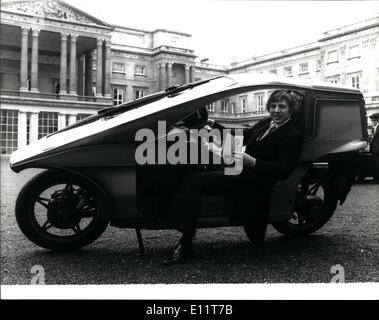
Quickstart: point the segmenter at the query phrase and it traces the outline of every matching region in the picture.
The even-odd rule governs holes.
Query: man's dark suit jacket
[[[376,128],[376,129],[370,143],[370,153],[374,155],[375,156],[379,157],[379,124]]]
[[[244,144],[246,144],[246,153],[256,158],[256,164],[254,169],[259,177],[261,177],[269,183],[281,179],[285,179],[289,177],[295,168],[300,157],[304,141],[304,137],[296,127],[292,119],[272,132],[267,136],[260,140],[256,140],[269,128],[272,119],[268,117],[261,120],[251,128],[244,130]]]

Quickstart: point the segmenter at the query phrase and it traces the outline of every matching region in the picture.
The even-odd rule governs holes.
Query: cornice
[[[188,57],[189,58],[196,58],[198,57],[194,54],[188,53],[181,53],[173,51],[163,49],[163,50],[153,52],[152,55],[153,56],[155,56],[163,54],[168,54],[176,56]]]
[[[73,25],[82,26],[88,28],[102,29],[103,30],[112,31],[115,29],[112,27],[104,26],[92,24],[86,24],[81,22],[75,21],[68,21],[52,18],[50,18],[40,17],[24,13],[20,14],[21,13],[16,13],[4,10],[1,11],[1,16],[2,24],[5,18],[11,19],[9,20],[11,21],[19,21],[23,23],[31,23],[37,21],[37,23],[41,21],[44,23],[40,23],[41,26],[45,26],[47,21],[48,22],[49,21],[60,24],[60,28],[62,28],[62,25],[69,25],[69,26]],[[24,19],[16,20],[14,18],[14,16],[25,17],[30,18],[31,21],[29,22]]]
[[[252,66],[258,65],[269,62],[290,57],[294,57],[301,54],[319,50],[321,49],[321,46],[316,46],[318,47],[314,47],[295,52],[285,54],[269,58],[256,61],[255,61],[235,67],[231,67],[227,69],[230,71],[234,71],[239,69],[246,68]]]
[[[7,104],[28,105],[40,107],[42,106],[45,107],[55,107],[78,108],[86,108],[90,109],[97,110],[101,108],[109,106],[109,102],[106,103],[94,102],[70,101],[68,100],[42,99],[38,98],[18,97],[13,97],[1,95],[2,104],[9,103]]]
[[[374,23],[360,28],[343,31],[339,33],[336,33],[336,34],[324,37],[323,37],[317,41],[322,42],[329,40],[345,36],[347,35],[356,33],[367,30],[372,28],[379,27],[379,23]]]

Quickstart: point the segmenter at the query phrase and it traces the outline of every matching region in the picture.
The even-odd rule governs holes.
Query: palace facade
[[[1,150],[1,154],[9,154],[18,148],[94,113],[101,108],[122,103],[172,86],[210,78],[219,75],[245,72],[272,73],[285,76],[324,80],[346,84],[361,89],[365,96],[368,115],[379,111],[379,52],[378,48],[379,26],[379,16],[353,25],[325,32],[317,42],[223,66],[212,65],[205,60],[199,62],[190,42],[191,34],[161,29],[151,31],[139,30],[106,23],[62,1],[46,0],[41,1],[3,1],[1,13],[0,46]],[[240,96],[217,102],[207,107],[211,116],[225,123],[236,120],[243,125],[249,125],[260,119],[265,113],[264,106],[268,92],[255,92],[250,95]]]

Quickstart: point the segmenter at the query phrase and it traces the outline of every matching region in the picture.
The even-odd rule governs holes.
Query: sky
[[[149,31],[157,29],[165,29],[192,34],[191,45],[199,59],[208,58],[210,63],[229,65],[233,60],[242,61],[252,57],[283,50],[316,41],[322,36],[322,32],[350,24],[373,17],[379,13],[379,1],[254,1],[214,0],[111,0],[65,0],[65,1],[107,23]]]

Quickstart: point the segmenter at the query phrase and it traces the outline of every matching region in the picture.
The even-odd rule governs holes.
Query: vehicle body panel
[[[137,131],[143,128],[158,133],[157,121],[166,121],[167,128],[213,101],[221,99],[230,95],[240,94],[248,91],[269,88],[286,88],[304,93],[304,100],[297,120],[299,129],[304,133],[306,139],[299,166],[289,179],[277,183],[273,191],[270,221],[285,220],[291,215],[297,192],[297,187],[305,173],[316,162],[329,157],[335,161],[336,157],[356,154],[365,147],[367,139],[367,125],[364,121],[365,114],[363,94],[357,89],[331,84],[301,81],[284,78],[248,74],[217,77],[205,83],[186,90],[164,94],[150,103],[135,106],[129,110],[117,113],[123,106],[99,112],[99,115],[52,134],[16,151],[11,155],[10,162],[12,170],[18,172],[26,168],[40,168],[66,170],[87,177],[102,189],[110,198],[112,204],[111,223],[116,226],[140,226],[156,228],[160,227],[157,219],[148,219],[149,210],[154,210],[154,200],[159,203],[153,190],[146,192],[139,192],[142,184],[150,184],[149,180],[152,176],[144,166],[140,166],[136,163],[135,152],[139,144],[135,137]],[[155,165],[153,169],[162,179],[162,192],[167,188],[167,194],[163,193],[169,199],[169,193],[177,187],[181,176],[188,168],[166,165]],[[221,226],[225,218],[222,213],[227,207],[224,197],[208,197],[208,205],[213,208],[214,214],[205,211],[202,215],[204,225],[209,225],[209,215],[218,217],[218,222],[212,223]],[[341,194],[341,199],[346,197],[351,181],[347,179]],[[347,167],[335,174],[342,176],[351,168]],[[225,223],[230,225],[234,222],[227,218]],[[145,210],[140,210],[144,205],[148,205]],[[211,206],[212,201],[218,205]]]

